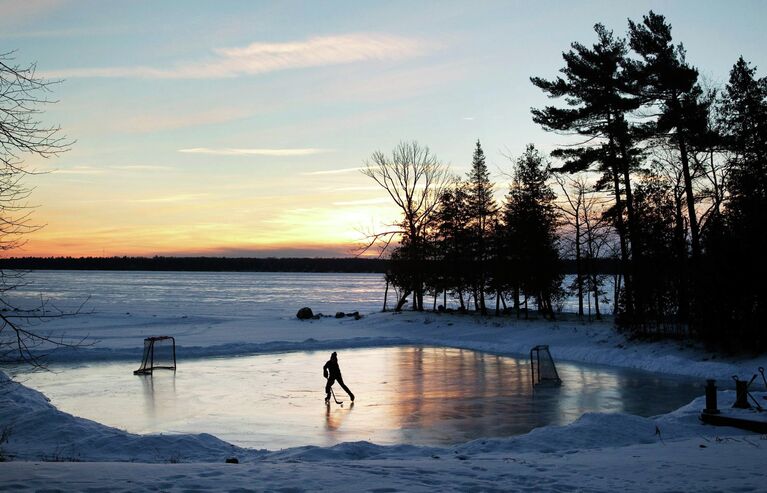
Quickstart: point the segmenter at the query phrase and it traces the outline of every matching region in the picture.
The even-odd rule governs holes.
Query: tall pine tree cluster
[[[547,130],[579,135],[586,144],[558,149],[552,154],[563,161],[557,172],[568,173],[601,172],[595,188],[609,192],[613,198],[611,207],[606,211],[618,239],[623,280],[616,319],[619,327],[637,336],[696,337],[717,348],[767,350],[767,333],[757,324],[765,316],[764,257],[761,251],[765,238],[765,212],[767,96],[767,84],[741,57],[732,69],[728,85],[721,91],[704,88],[697,69],[688,62],[683,45],[673,41],[671,26],[662,15],[651,12],[639,22],[629,20],[627,38],[619,38],[601,24],[594,26],[598,41],[590,47],[576,42],[563,55],[565,64],[556,80],[533,77],[531,82],[553,98],[564,99],[565,105],[533,109],[533,119]]]
[[[598,269],[599,261],[612,257],[617,264],[614,274],[615,321],[618,328],[638,337],[695,338],[721,350],[767,350],[765,261],[763,250],[767,238],[767,81],[742,57],[735,62],[726,86],[715,89],[704,83],[664,17],[651,11],[639,21],[629,20],[625,37],[618,36],[602,24],[595,24],[596,41],[590,44],[575,42],[562,54],[564,63],[556,78],[531,77],[531,81],[556,103],[532,110],[532,120],[546,130],[572,136],[574,142],[551,152],[552,164],[531,144],[514,163],[509,191],[500,205],[496,200],[481,144],[477,141],[469,174],[440,189],[439,196],[423,221],[419,260],[414,264],[407,236],[393,249],[390,282],[405,291],[433,294],[433,308],[447,307],[450,298],[461,309],[485,314],[507,312],[526,316],[533,307],[545,316],[554,318],[562,291],[562,257],[573,257],[577,277],[571,286],[579,299],[578,316],[594,307],[598,316],[606,271]],[[554,193],[551,177],[556,178],[565,198]],[[413,305],[423,310],[422,300]]]

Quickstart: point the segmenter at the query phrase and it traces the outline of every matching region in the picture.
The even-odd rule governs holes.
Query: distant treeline
[[[368,272],[385,274],[389,269],[391,263],[388,259],[365,258],[298,258],[202,257],[15,257],[0,259],[0,270],[123,270],[166,271],[219,272],[336,272],[363,273]],[[595,267],[601,274],[615,274],[619,267],[618,262],[613,259],[601,259]],[[575,261],[563,261],[563,274],[575,274]]]
[[[256,272],[328,272],[351,273],[385,273],[389,261],[381,259],[359,258],[250,258],[204,257],[129,257],[118,257],[31,257],[0,259],[0,269],[79,270],[167,271]]]
[[[132,271],[182,271],[213,272],[325,272],[348,273],[386,273],[390,268],[391,262],[387,259],[365,258],[253,258],[205,257],[130,257],[24,257],[0,259],[0,270],[109,270]],[[619,265],[615,259],[599,259],[594,269],[603,274],[618,273]],[[562,264],[563,274],[576,274],[575,261],[565,260]]]

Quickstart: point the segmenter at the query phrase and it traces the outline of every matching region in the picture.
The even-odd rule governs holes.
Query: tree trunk
[[[386,285],[385,289],[383,307],[382,312],[386,312],[387,299],[388,295],[389,285],[389,280],[387,276],[386,281]]]
[[[628,275],[630,268],[629,262],[626,229],[625,223],[623,219],[623,203],[620,191],[620,177],[618,161],[614,138],[610,134],[609,141],[609,146],[611,162],[611,173],[613,180],[616,213],[615,218],[619,240],[622,270],[624,275]],[[633,313],[633,297],[631,280],[627,278],[626,283],[626,309],[629,314]],[[612,125],[610,116],[608,114],[608,125]]]
[[[524,305],[525,315],[525,320],[527,320],[529,319],[529,315],[528,300],[529,299],[527,295],[525,295]]]
[[[674,193],[675,207],[675,240],[677,249],[679,274],[678,301],[679,305],[678,312],[678,316],[679,322],[684,323],[688,322],[689,314],[688,281],[687,262],[687,245],[684,236],[684,219],[682,211],[681,195]]]
[[[595,274],[593,277],[593,293],[594,299],[595,317],[597,321],[602,319],[600,310],[599,305],[599,295],[598,280],[598,276]]]
[[[554,310],[552,301],[550,297],[548,297],[547,300],[547,304],[550,316],[550,320],[556,320],[556,315]]]
[[[695,208],[695,200],[689,164],[689,159],[685,133],[684,129],[677,126],[677,139],[682,165],[682,169],[690,227],[693,264],[693,270],[701,254],[700,244],[699,225],[697,219],[697,214]],[[676,91],[672,92],[672,103],[674,107],[681,110]]]
[[[423,311],[423,287],[424,286],[420,285],[417,293],[414,293],[414,298],[417,298],[417,310],[419,311]]]
[[[628,222],[629,236],[631,244],[631,273],[632,291],[631,296],[634,302],[633,313],[642,315],[642,290],[639,273],[641,254],[641,249],[638,234],[638,226],[633,201],[633,195],[631,185],[629,163],[629,158],[625,146],[621,143],[621,151],[623,158],[623,176],[626,199],[626,207]],[[629,293],[628,276],[627,275],[626,286],[627,300]]]
[[[407,301],[407,297],[411,294],[410,290],[404,292],[402,296],[398,301],[396,306],[395,307],[394,311],[398,312],[402,311],[402,308]]]
[[[576,209],[576,215],[575,226],[576,230],[575,239],[576,261],[577,280],[578,302],[578,314],[581,319],[584,315],[583,304],[583,295],[584,291],[583,286],[583,279],[581,255],[580,244],[580,220],[579,211]]]

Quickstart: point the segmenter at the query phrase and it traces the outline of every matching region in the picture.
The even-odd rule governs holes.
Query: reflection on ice
[[[701,393],[699,382],[620,369],[557,363],[564,384],[560,387],[532,390],[528,360],[448,348],[401,347],[339,350],[338,355],[345,382],[356,395],[354,406],[342,390],[336,386],[336,396],[345,404],[325,406],[322,367],[328,356],[325,351],[262,355],[221,359],[179,360],[179,371],[156,371],[153,376],[133,376],[133,363],[96,363],[85,366],[57,368],[61,373],[36,373],[25,375],[26,384],[43,391],[62,410],[136,433],[210,433],[238,445],[272,449],[311,444],[326,446],[348,441],[369,440],[376,443],[451,444],[485,436],[509,436],[525,433],[538,426],[572,422],[585,412],[625,412],[652,417],[680,406]]]

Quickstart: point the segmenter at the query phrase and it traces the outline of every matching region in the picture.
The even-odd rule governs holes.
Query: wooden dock
[[[725,409],[716,414],[702,412],[699,418],[705,423],[717,426],[729,426],[747,430],[762,434],[767,434],[767,411],[758,412],[757,410],[739,409]]]

